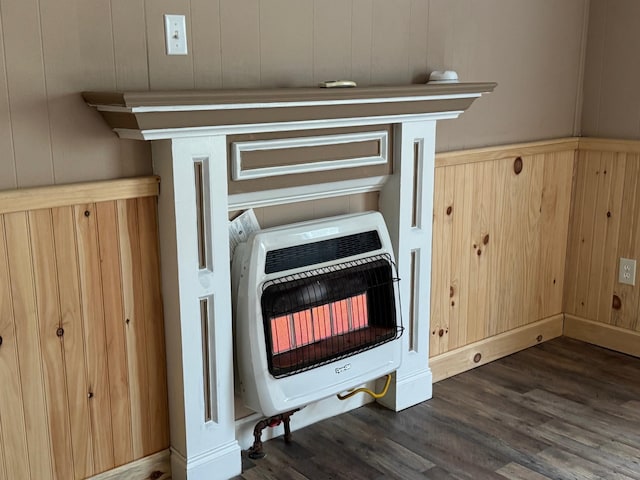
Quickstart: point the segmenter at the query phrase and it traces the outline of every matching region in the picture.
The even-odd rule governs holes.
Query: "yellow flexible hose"
[[[391,379],[391,374],[386,375],[386,380],[385,385],[383,389],[379,394],[367,388],[362,387],[349,391],[346,395],[337,394],[338,400],[345,400],[359,393],[367,393],[375,399],[383,398],[386,394],[390,385]]]

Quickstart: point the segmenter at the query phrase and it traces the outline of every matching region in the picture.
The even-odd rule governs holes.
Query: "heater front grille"
[[[270,274],[310,266],[376,251],[381,249],[381,240],[376,230],[369,231],[316,242],[312,242],[278,249],[267,252],[265,264],[265,273]]]
[[[379,255],[322,268],[315,269],[269,281],[264,285],[261,301],[267,350],[268,367],[271,374],[277,378],[305,371],[339,359],[347,357],[395,339],[402,334],[401,319],[396,316],[396,290],[393,285],[398,280],[394,273],[394,267],[388,255]]]

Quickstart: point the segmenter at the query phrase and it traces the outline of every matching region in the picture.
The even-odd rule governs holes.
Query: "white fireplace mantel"
[[[454,84],[328,89],[319,88],[169,92],[84,93],[85,101],[96,108],[120,137],[152,141],[154,172],[162,177],[159,201],[160,241],[169,391],[172,478],[195,480],[233,477],[241,472],[241,446],[246,448],[258,414],[236,421],[234,398],[232,320],[228,226],[228,211],[233,210],[374,191],[380,191],[379,206],[391,235],[400,281],[400,294],[404,325],[402,366],[395,374],[390,389],[381,403],[396,412],[431,398],[431,372],[428,364],[432,217],[436,121],[458,117],[477,98],[494,90],[494,83],[460,83]],[[338,130],[387,124],[391,126],[392,166],[387,174],[344,179],[338,169],[330,180],[228,194],[231,150],[252,150],[251,140],[238,146],[228,138],[233,135],[274,133],[286,138],[286,132]],[[340,402],[333,400],[305,408],[291,420],[294,429],[361,405],[358,400]],[[381,153],[387,148],[386,131],[369,133],[305,136],[308,145],[345,141],[379,141]],[[347,171],[367,162],[340,161],[336,166]],[[297,166],[302,174],[327,168],[325,164],[316,164],[311,167]],[[384,154],[370,160],[371,165],[383,162]],[[244,175],[253,179],[255,171]],[[242,170],[235,174],[242,181]]]

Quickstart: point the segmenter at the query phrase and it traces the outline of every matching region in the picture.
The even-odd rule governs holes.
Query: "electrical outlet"
[[[632,259],[620,258],[619,269],[619,283],[631,285],[635,285],[636,269],[636,260]]]
[[[165,28],[166,49],[167,55],[187,55],[186,19],[184,15],[176,15],[164,14]]]

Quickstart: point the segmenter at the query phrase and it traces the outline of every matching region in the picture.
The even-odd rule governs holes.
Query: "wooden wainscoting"
[[[577,139],[573,138],[438,154],[436,158],[431,309],[430,352],[434,378],[441,379],[534,344],[540,334],[546,340],[562,333],[556,324],[561,320],[566,246],[571,196],[571,189]],[[468,353],[481,350],[488,353],[480,363],[467,359]],[[545,319],[552,319],[553,328],[549,329]],[[498,339],[495,345],[490,342],[492,338]]]
[[[164,450],[169,446],[164,336],[158,256],[156,198],[159,179],[151,177],[95,183],[0,192],[0,479],[82,479]]]
[[[580,140],[574,187],[574,197],[570,224],[565,285],[564,310],[572,319],[564,334],[637,355],[640,349],[619,348],[611,345],[628,346],[637,341],[640,330],[640,296],[638,292],[640,277],[636,279],[636,286],[618,283],[618,267],[620,257],[640,260],[640,141],[611,140],[586,138]]]

